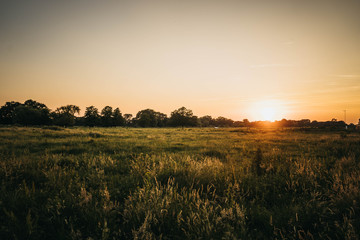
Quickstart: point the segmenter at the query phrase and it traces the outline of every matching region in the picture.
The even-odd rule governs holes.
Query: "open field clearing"
[[[0,127],[0,239],[359,239],[360,232],[360,132],[333,131],[310,129],[184,128],[118,128]]]

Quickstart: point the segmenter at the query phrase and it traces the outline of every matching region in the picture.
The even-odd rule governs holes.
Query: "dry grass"
[[[311,131],[302,132],[295,129],[176,129],[78,128],[41,128],[1,127],[0,132],[0,239],[359,239],[360,219],[360,167],[360,137],[358,133]]]

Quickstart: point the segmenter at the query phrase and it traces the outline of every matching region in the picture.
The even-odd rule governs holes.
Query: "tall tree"
[[[188,109],[184,108],[186,107],[182,107],[172,112],[169,120],[171,126],[183,126],[181,127],[190,126],[197,126],[198,124],[198,119],[195,115],[194,117],[192,110]]]
[[[24,102],[25,107],[26,106],[31,107],[35,109],[41,110],[42,109],[48,109],[46,105],[38,102],[31,99],[30,99]]]
[[[212,117],[208,115],[204,116],[199,118],[201,126],[202,127],[208,127],[213,125],[213,121],[214,121]]]
[[[93,106],[88,106],[90,107],[86,107],[86,110],[84,116],[85,120],[85,124],[88,126],[95,126],[99,124],[100,116],[97,108]]]
[[[31,107],[23,105],[19,105],[21,106],[16,107],[14,114],[14,123],[17,123],[23,125],[38,125],[45,124],[47,123],[43,123],[41,119],[41,111]]]
[[[75,114],[77,113],[79,114],[80,113],[80,109],[78,106],[74,105],[65,105],[67,106],[62,106],[56,109],[51,115],[53,119],[54,124],[62,126],[70,126],[74,125],[75,121]]]
[[[15,108],[14,114],[14,118],[15,122],[20,124],[27,125],[45,125],[50,124],[51,121],[50,116],[50,109],[44,104],[35,101],[30,99],[30,100],[25,101],[24,104],[20,105]]]
[[[21,105],[21,103],[13,101],[9,102],[6,102],[5,105],[0,108],[0,123],[3,124],[10,124],[14,123],[14,114],[15,108]]]
[[[116,108],[113,112],[113,125],[116,126],[123,126],[125,124],[125,120],[119,108]]]
[[[101,117],[102,123],[103,126],[107,126],[108,127],[113,126],[113,111],[111,106],[106,106],[102,109],[101,113]]]
[[[22,104],[18,102],[6,102],[6,104],[0,108],[0,123],[4,124],[8,124],[15,123],[26,125],[35,125],[50,124],[50,111],[45,104],[40,103],[30,99],[26,101]]]
[[[144,127],[155,127],[157,124],[155,115],[155,111],[151,109],[146,109],[138,112],[134,120],[137,126]]]
[[[166,114],[158,112],[155,112],[155,117],[157,121],[157,127],[164,127],[166,126],[168,122],[168,118]]]
[[[248,119],[243,119],[243,123],[245,127],[249,127],[250,125],[250,123]]]
[[[229,119],[224,117],[218,116],[220,117],[216,118],[215,123],[216,126],[223,127],[229,127],[233,126],[234,121],[231,119]]]
[[[80,108],[78,106],[74,105],[65,105],[67,106],[62,106],[56,109],[55,112],[59,113],[60,114],[69,114],[73,116],[77,113],[79,114],[80,112]]]
[[[157,112],[151,109],[146,109],[138,112],[134,120],[137,126],[144,127],[161,127],[165,126],[167,119],[167,115],[159,112]]]

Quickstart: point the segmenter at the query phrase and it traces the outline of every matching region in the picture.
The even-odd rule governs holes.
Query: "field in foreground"
[[[46,127],[42,128],[0,127],[0,239],[360,239],[360,133],[313,131],[290,129],[179,129],[71,128]]]

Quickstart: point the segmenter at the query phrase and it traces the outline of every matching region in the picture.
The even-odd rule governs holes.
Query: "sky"
[[[219,1],[207,0],[158,1],[72,0],[57,1],[41,0],[0,0],[0,104],[10,101],[22,102],[31,99],[44,103],[53,110],[63,105],[72,104],[80,106],[83,112],[87,106],[94,105],[100,110],[105,106],[119,107],[122,112],[134,114],[143,109],[150,108],[170,115],[171,111],[183,106],[192,110],[196,116],[210,115],[214,117],[222,116],[238,120],[244,119],[255,120],[307,119],[324,121],[333,119],[344,120],[346,111],[346,121],[356,123],[360,117],[360,2],[356,0],[281,0],[223,0]]]

